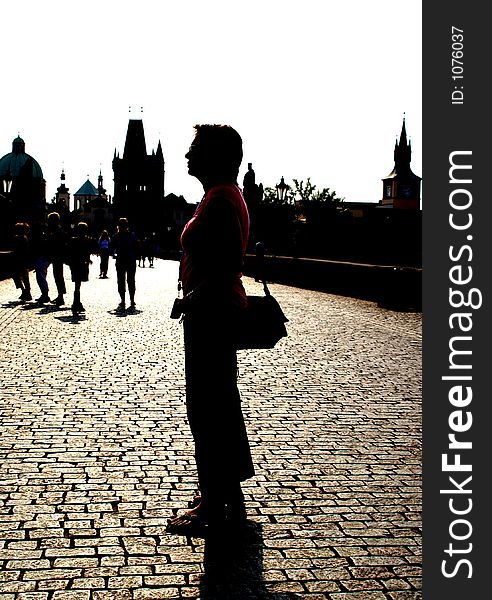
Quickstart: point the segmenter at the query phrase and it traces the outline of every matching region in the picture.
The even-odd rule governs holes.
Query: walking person
[[[140,245],[140,251],[138,255],[138,267],[142,267],[145,268],[145,262],[146,256],[144,248],[145,242],[144,240]]]
[[[184,295],[179,305],[184,315],[185,374],[187,416],[194,441],[196,465],[200,492],[193,502],[191,509],[168,520],[168,532],[190,536],[202,535],[218,526],[231,526],[246,518],[241,482],[253,476],[254,470],[237,384],[237,363],[232,334],[237,313],[248,304],[241,278],[241,271],[249,233],[249,216],[243,196],[237,184],[237,176],[242,157],[242,139],[233,128],[225,125],[195,125],[196,134],[187,154],[189,174],[201,182],[205,193],[193,216],[184,228],[181,238],[183,253],[180,275]]]
[[[30,257],[29,242],[28,238],[29,226],[27,223],[17,222],[14,227],[13,260],[13,279],[17,289],[21,289],[21,295],[19,299],[22,301],[27,301],[32,300],[30,281],[29,277]]]
[[[51,301],[58,306],[64,305],[64,296],[66,293],[66,286],[64,276],[64,262],[66,259],[68,237],[60,223],[61,219],[59,213],[55,212],[51,212],[47,217],[46,244],[46,252],[47,258],[52,267],[53,275],[57,291],[57,297]]]
[[[150,268],[154,267],[154,240],[153,236],[149,236],[145,237],[143,247],[143,256],[147,258]]]
[[[139,241],[135,233],[130,231],[128,220],[123,217],[118,220],[117,233],[112,236],[110,244],[110,252],[115,255],[116,263],[117,280],[118,292],[120,296],[120,303],[116,310],[120,312],[126,310],[126,289],[128,286],[128,291],[130,302],[130,310],[135,310],[135,294],[136,288],[135,279],[137,260],[140,255],[140,246]]]
[[[259,240],[255,245],[255,282],[266,282],[265,265],[265,244]]]
[[[103,230],[100,235],[98,242],[98,252],[100,259],[100,278],[107,278],[108,267],[109,261],[109,254],[110,238],[107,230]]]
[[[79,222],[76,227],[74,232],[74,236],[70,239],[68,249],[68,260],[71,273],[71,278],[74,285],[74,290],[72,306],[72,312],[75,314],[86,311],[81,302],[81,297],[80,293],[81,287],[81,283],[89,280],[89,266],[91,262],[91,248],[92,244],[88,234],[88,225],[84,222]]]
[[[40,290],[41,296],[35,300],[42,304],[50,302],[49,291],[49,287],[47,279],[48,268],[50,263],[47,254],[45,227],[43,222],[37,221],[32,224],[30,232],[29,241],[34,265],[36,280]]]

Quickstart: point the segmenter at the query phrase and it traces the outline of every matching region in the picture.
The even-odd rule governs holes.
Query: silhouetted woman
[[[36,280],[42,295],[35,302],[44,303],[50,302],[49,293],[49,287],[47,277],[49,262],[46,244],[46,233],[44,223],[35,220],[30,230],[29,242],[35,270]]]
[[[136,288],[135,279],[137,260],[140,252],[139,241],[135,233],[130,231],[128,220],[123,217],[118,220],[117,233],[111,238],[110,247],[110,251],[116,255],[117,284],[120,297],[120,303],[117,308],[118,311],[124,311],[126,307],[126,290],[127,284],[130,300],[130,308],[135,309],[135,292]]]
[[[109,259],[109,254],[110,238],[107,230],[103,230],[100,235],[98,242],[98,251],[100,258],[100,278],[107,278],[108,267]]]
[[[64,261],[66,256],[68,237],[61,225],[61,218],[59,213],[55,212],[51,212],[47,217],[46,244],[46,251],[48,260],[52,265],[53,275],[57,290],[57,297],[52,302],[58,306],[64,305],[64,296],[66,293],[66,286],[64,276]]]
[[[241,482],[253,476],[254,470],[238,392],[236,351],[233,344],[232,333],[237,312],[247,304],[246,295],[241,280],[241,272],[249,231],[249,216],[242,193],[236,182],[242,155],[242,139],[232,127],[221,125],[195,125],[196,135],[187,154],[189,174],[197,178],[203,186],[205,193],[193,216],[184,228],[181,239],[183,251],[180,273],[184,296],[181,303],[184,314],[185,367],[187,415],[194,441],[196,463],[200,492],[192,509],[169,520],[168,532],[186,535],[197,535],[213,526],[246,518]]]
[[[72,281],[74,284],[74,291],[72,307],[72,312],[75,314],[86,311],[81,302],[80,292],[81,288],[81,283],[89,280],[89,269],[92,243],[88,235],[88,225],[84,222],[79,222],[75,228],[74,235],[70,238],[68,246],[68,258]]]
[[[17,289],[21,289],[21,295],[19,299],[22,301],[32,300],[29,272],[30,262],[30,253],[28,236],[29,228],[29,224],[22,222],[17,222],[14,227],[13,262],[13,279]]]

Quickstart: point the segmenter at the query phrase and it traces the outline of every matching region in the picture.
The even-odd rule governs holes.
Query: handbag
[[[234,333],[234,345],[237,350],[246,349],[262,349],[273,348],[281,338],[287,336],[287,332],[285,324],[288,320],[281,308],[278,302],[271,294],[268,288],[266,281],[263,280],[264,296],[247,296],[248,303],[246,308],[240,310],[238,316],[236,329]]]

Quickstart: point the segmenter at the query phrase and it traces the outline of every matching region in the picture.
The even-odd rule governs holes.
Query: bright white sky
[[[96,185],[100,167],[108,193],[113,194],[112,160],[115,149],[122,155],[131,105],[135,109],[130,116],[143,119],[149,155],[161,139],[166,166],[165,193],[183,194],[189,202],[197,202],[203,194],[199,183],[188,175],[184,155],[192,139],[194,123],[227,123],[239,130],[244,142],[244,160],[240,173],[240,184],[249,161],[253,163],[257,182],[272,187],[284,176],[286,183],[309,178],[319,188],[328,187],[348,201],[380,201],[383,179],[393,168],[393,147],[400,132],[404,112],[412,149],[412,170],[421,177],[422,143],[421,98],[421,0],[234,0],[86,0],[80,2],[61,0],[25,0],[3,4],[0,45],[3,63],[0,120],[0,157],[11,151],[12,141],[19,133],[26,143],[26,151],[40,163],[46,181],[48,201],[55,196],[63,166],[71,195],[89,178]]]

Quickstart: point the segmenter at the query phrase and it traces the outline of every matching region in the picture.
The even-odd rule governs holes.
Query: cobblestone
[[[19,303],[12,280],[0,281],[0,386],[0,600],[144,600],[148,599],[279,600],[421,600],[421,314],[390,311],[370,302],[275,284],[270,286],[289,318],[289,334],[274,350],[239,352],[239,386],[257,474],[244,485],[249,521],[243,535],[219,544],[170,536],[164,529],[173,508],[185,506],[196,488],[192,441],[185,417],[182,334],[181,325],[168,317],[175,294],[177,263],[157,260],[154,268],[137,269],[137,311],[119,316],[114,263],[106,280],[96,279],[98,258],[94,257],[90,280],[81,287],[86,314],[75,318],[67,307]],[[261,293],[261,286],[246,276],[248,293]],[[55,286],[50,272],[50,290]]]

